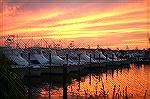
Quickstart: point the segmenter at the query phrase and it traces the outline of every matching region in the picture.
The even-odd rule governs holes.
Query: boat
[[[28,72],[28,68],[31,67],[33,68],[29,70],[32,72],[30,74],[30,76],[40,76],[40,72],[41,73],[39,69],[38,71],[36,70],[37,66],[33,65],[34,66],[30,66],[28,61],[21,56],[19,52],[21,50],[17,49],[13,49],[9,47],[5,47],[3,50],[3,52],[6,57],[6,59],[7,57],[9,61],[10,60],[13,64],[11,66],[12,70],[18,74],[22,79],[23,77],[28,75],[29,76]]]

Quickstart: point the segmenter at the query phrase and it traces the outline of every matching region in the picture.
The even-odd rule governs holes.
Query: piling
[[[52,61],[51,56],[51,52],[49,55],[49,67],[48,65],[49,71],[49,99],[51,98],[51,91],[50,93],[51,89],[51,65]]]
[[[101,62],[101,58],[99,53],[99,73],[102,73],[101,72],[101,64],[100,66]],[[100,80],[100,74],[99,75],[99,82]]]
[[[98,82],[96,82],[96,93],[95,93],[97,97],[98,95],[98,87],[97,89],[98,85]]]
[[[63,66],[63,99],[67,99],[67,66],[69,65],[65,64]],[[67,55],[66,54],[66,56],[67,56]]]
[[[125,88],[125,98],[128,99],[127,89],[127,85]]]
[[[92,75],[90,71],[89,78],[89,83],[91,86],[91,81],[92,77],[91,79]]]
[[[146,99],[147,90],[145,90],[144,99]]]
[[[116,86],[114,84],[113,93],[112,99],[115,99],[115,94]]]
[[[93,56],[95,60],[95,52],[93,55]]]
[[[91,57],[92,57],[90,53],[90,65],[92,62],[91,61]]]
[[[80,75],[81,69],[79,66],[78,74],[78,83],[79,81],[78,85],[79,89],[77,90],[80,90]],[[78,64],[80,67],[80,58],[81,54],[78,54],[79,62],[78,60]]]
[[[106,55],[106,60],[108,63],[108,55],[106,53],[105,57]]]
[[[81,54],[78,54],[78,59],[79,57],[78,61],[78,65],[80,65],[80,58]]]
[[[99,55],[99,66],[100,68],[101,58],[100,53]]]
[[[91,57],[92,57],[90,53],[90,68],[92,67],[91,64],[92,66]],[[89,84],[91,85],[91,70],[90,73],[90,80]]]
[[[28,99],[31,99],[31,81],[30,76],[31,78],[31,72],[30,59],[30,53],[28,53],[28,63],[29,61],[28,68]]]
[[[66,58],[67,64],[68,66],[68,61],[69,57],[68,59],[68,54],[66,54]]]
[[[114,78],[114,68],[112,68],[112,78]]]
[[[107,79],[107,74],[108,76],[107,72],[108,73],[106,68],[106,81]]]
[[[114,63],[114,54],[112,54],[112,66]]]
[[[107,69],[108,61],[108,55],[106,53],[105,57],[106,55],[106,63],[107,61],[106,65],[106,69]]]
[[[106,53],[106,65],[105,68],[107,72],[108,62],[108,55]]]

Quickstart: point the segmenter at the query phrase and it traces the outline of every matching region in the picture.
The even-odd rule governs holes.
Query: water
[[[123,92],[125,96],[126,89],[128,97],[136,99],[144,99],[145,90],[147,90],[146,97],[148,99],[150,98],[150,65],[138,65],[132,64],[131,63],[130,68],[117,69],[113,69],[105,70],[93,73],[94,72],[82,74],[78,78],[77,74],[71,75],[67,78],[69,78],[68,89],[68,98],[75,99],[80,97],[80,98],[84,99],[88,97],[91,97],[102,96],[103,92],[107,93],[107,98],[112,98],[114,86],[116,86],[115,89],[115,96],[117,92],[118,94],[123,96]],[[44,76],[40,78],[40,83],[39,83],[35,86],[32,89],[34,94],[33,94],[36,99],[49,99],[49,86],[46,81],[45,78],[49,78]],[[53,81],[55,79],[53,82],[51,90],[51,98],[54,99],[62,99],[63,91],[62,84],[62,80],[61,76],[57,75],[58,76],[52,77]],[[72,78],[70,77],[75,76]],[[35,81],[38,82],[38,80]],[[76,79],[79,78],[81,79]]]

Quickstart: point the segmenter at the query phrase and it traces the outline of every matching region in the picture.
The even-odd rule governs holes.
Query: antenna
[[[71,41],[69,44],[69,48],[73,49],[74,47],[74,41]]]
[[[97,49],[100,49],[101,48],[100,45],[97,45]]]
[[[129,50],[129,46],[127,44],[126,46],[126,50]]]
[[[91,48],[89,44],[87,48],[90,49]]]
[[[15,35],[8,35],[6,38],[5,43],[4,44],[9,47],[13,47],[13,45],[15,41],[14,42]]]

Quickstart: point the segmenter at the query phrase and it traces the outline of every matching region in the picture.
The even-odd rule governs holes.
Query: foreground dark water
[[[110,69],[106,71],[101,72],[101,71],[94,73],[89,73],[82,75],[80,75],[80,80],[78,79],[78,75],[74,74],[68,77],[70,80],[69,82],[68,80],[68,85],[67,90],[68,94],[68,98],[71,99],[71,98],[75,99],[78,97],[84,99],[87,97],[94,97],[102,94],[103,90],[102,89],[103,87],[105,91],[108,92],[108,97],[106,98],[112,98],[114,90],[113,92],[114,85],[115,86],[115,92],[121,94],[122,96],[125,91],[127,88],[127,93],[130,98],[139,99],[144,99],[145,91],[146,90],[147,90],[146,95],[146,99],[150,99],[150,65],[138,65],[132,64],[131,63],[130,68],[116,69]],[[37,99],[49,99],[49,91],[48,76],[43,76],[39,78],[35,78],[33,81],[32,92],[34,98]],[[52,76],[53,81],[52,86],[50,93],[51,95],[51,99],[62,99],[63,93],[62,80],[63,80],[62,76],[58,75],[54,75],[56,76]],[[75,77],[71,78],[69,78],[73,76]]]

